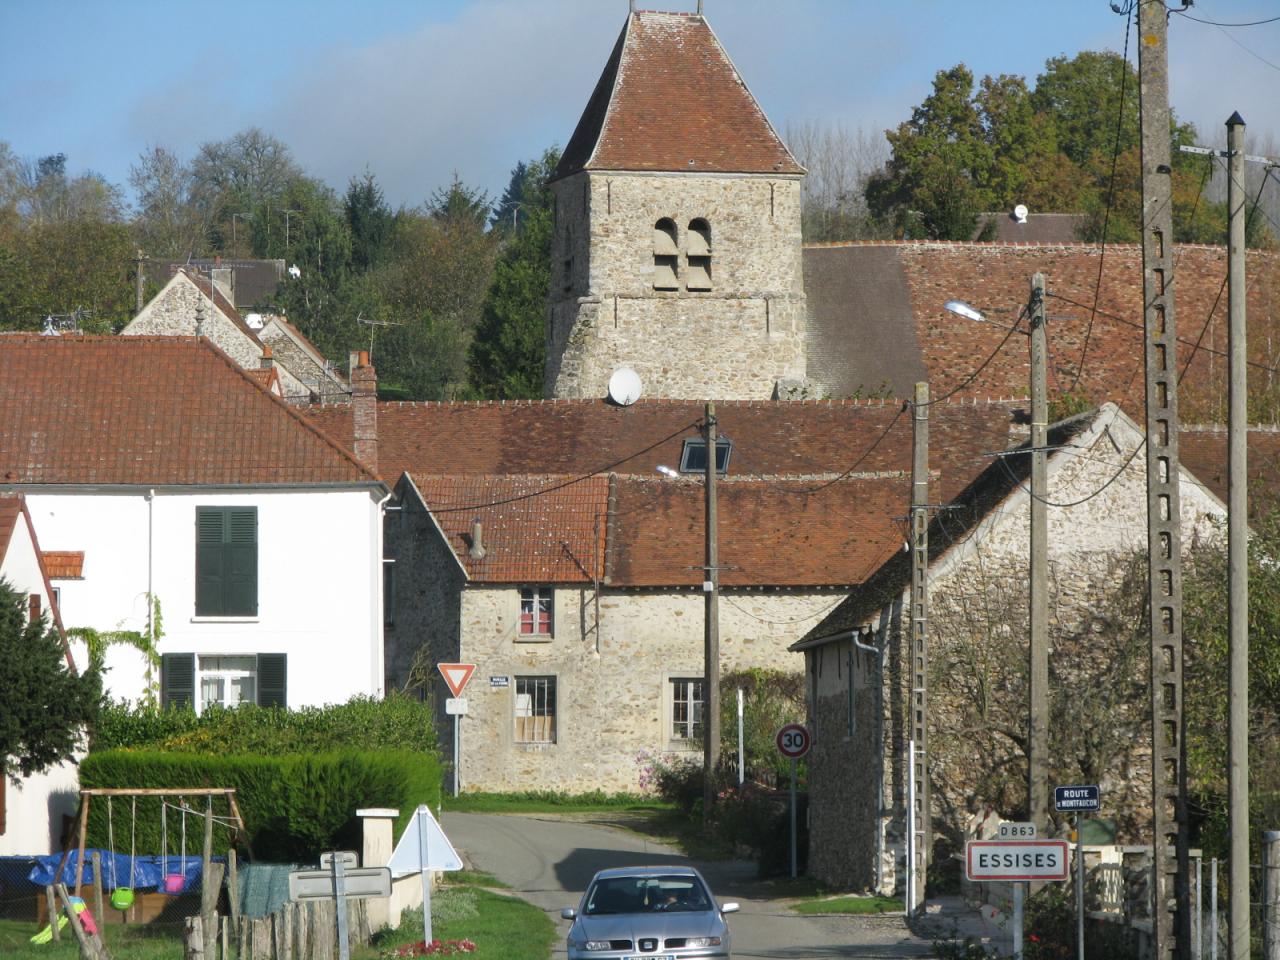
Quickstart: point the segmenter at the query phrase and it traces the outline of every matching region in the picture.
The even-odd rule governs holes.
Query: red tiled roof
[[[786,587],[844,586],[862,583],[903,545],[904,525],[893,518],[904,515],[910,498],[910,475],[850,480],[823,483],[803,480],[729,481],[718,484],[720,582],[725,586],[763,586]],[[609,561],[610,585],[631,587],[694,586],[704,581],[704,491],[700,481],[632,478],[620,479]]]
[[[416,476],[412,478],[469,577],[481,582],[530,583],[590,582],[603,577],[608,478],[594,477],[574,483],[574,477],[547,475],[510,475],[506,476]],[[483,559],[470,556],[473,523],[478,519],[482,524]]]
[[[0,494],[0,561],[6,555],[12,535],[22,511],[22,502],[19,496]]]
[[[1181,463],[1209,490],[1225,503],[1227,498],[1227,433],[1224,427],[1189,426],[1179,431],[1179,451]],[[1247,448],[1247,467],[1249,511],[1252,516],[1258,516],[1280,504],[1280,428],[1257,427],[1249,430]]]
[[[697,439],[705,408],[700,401],[643,400],[624,408],[600,399],[481,403],[393,402],[378,404],[378,464],[383,475],[393,479],[406,472],[416,478],[429,475],[582,474],[609,473],[654,477],[658,465],[679,466],[685,439]],[[718,431],[733,441],[729,476],[830,476],[851,469],[860,475],[911,470],[911,419],[898,401],[729,401],[716,403]],[[981,454],[1008,446],[1014,404],[986,403],[943,403],[931,408],[932,468],[942,473],[944,492],[955,493],[986,464]],[[352,412],[350,404],[308,407],[307,412],[323,430],[345,445],[352,445]]]
[[[0,348],[0,483],[95,484],[266,484],[373,483],[378,479],[314,424],[262,388],[221,351],[206,340],[187,337],[24,337],[6,337]]]
[[[1093,403],[1113,400],[1141,418],[1143,395],[1141,250],[1133,245],[1107,245],[1105,254],[1094,244],[1001,244],[928,242],[876,243],[806,246],[804,279],[811,311],[810,356],[820,358],[821,378],[836,394],[880,387],[887,371],[902,370],[887,386],[900,392],[922,364],[936,397],[960,386],[959,397],[1025,396],[1029,379],[1026,338],[1015,334],[974,381],[961,384],[999,346],[1007,331],[995,324],[1011,324],[1027,301],[1031,275],[1039,271],[1046,276],[1051,392],[1071,387],[1087,340],[1089,346],[1079,387]],[[1176,251],[1175,295],[1180,367],[1192,356],[1194,344],[1205,333],[1180,390],[1179,407],[1187,419],[1217,419],[1225,392],[1226,296],[1219,297],[1226,270],[1226,248],[1183,244]],[[1280,256],[1250,250],[1247,264],[1251,360],[1273,365],[1267,358],[1267,338],[1256,333],[1280,327]],[[851,304],[845,290],[882,282],[891,273],[903,281],[878,302]],[[942,305],[954,297],[980,307],[996,323],[981,325],[947,312]],[[862,349],[868,341],[899,346],[899,355]],[[1099,293],[1097,315],[1092,317],[1095,288]]]
[[[42,551],[42,556],[48,576],[52,579],[80,579],[83,575],[83,567],[85,555],[84,551]]]
[[[703,16],[677,13],[639,12],[631,13],[555,172],[557,179],[585,169],[657,171],[799,174],[804,172],[778,136]]]

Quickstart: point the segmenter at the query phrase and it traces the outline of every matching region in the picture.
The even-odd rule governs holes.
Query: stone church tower
[[[545,392],[548,397],[604,397],[611,373],[626,365],[639,373],[648,397],[704,399],[766,399],[805,377],[805,304],[801,257],[801,167],[778,136],[702,15],[632,12],[554,174],[555,216]]]

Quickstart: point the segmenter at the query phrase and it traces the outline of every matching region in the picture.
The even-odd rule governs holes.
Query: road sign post
[[[775,742],[780,752],[790,760],[790,877],[795,880],[798,873],[797,840],[797,789],[796,785],[797,773],[797,761],[809,752],[812,741],[811,733],[804,724],[792,723],[783,726],[776,735]]]
[[[966,843],[966,875],[969,880],[986,881],[1010,881],[1013,888],[1013,956],[1019,960],[1022,956],[1022,944],[1025,883],[1029,881],[1063,881],[1069,876],[1067,841],[1061,840],[1012,839],[1008,840],[971,840]]]
[[[446,715],[453,715],[453,762],[452,795],[457,798],[460,788],[460,738],[459,717],[467,713],[467,701],[462,698],[462,693],[476,668],[476,664],[466,663],[438,663],[437,667],[452,695],[452,699],[446,701]]]
[[[462,869],[462,862],[427,806],[423,804],[418,806],[412,819],[397,844],[388,863],[388,870],[398,876],[419,872],[422,881],[424,912],[424,943],[432,943],[430,887],[429,870],[455,871]]]
[[[350,954],[347,909],[347,900],[391,896],[391,871],[386,867],[357,869],[357,855],[351,851],[336,851],[321,855],[319,870],[298,870],[288,874],[290,900],[333,899],[335,903],[339,960],[349,960]]]
[[[1073,812],[1076,837],[1076,894],[1077,926],[1077,960],[1084,960],[1084,883],[1085,879],[1082,834],[1081,827],[1081,812],[1097,812],[1100,808],[1100,790],[1098,785],[1073,785],[1055,787],[1055,809],[1059,812]]]

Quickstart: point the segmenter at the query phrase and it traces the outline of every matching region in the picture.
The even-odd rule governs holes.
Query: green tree
[[[43,616],[33,620],[28,618],[27,599],[6,581],[0,579],[0,689],[4,690],[3,707],[0,711],[0,756],[4,762],[0,774],[13,780],[39,772],[71,758],[83,744],[86,731],[96,719],[101,700],[101,679],[94,665],[78,676],[68,667],[61,639]]]
[[[395,216],[386,203],[381,189],[372,173],[366,172],[362,178],[351,178],[343,205],[345,217],[351,238],[353,268],[359,271],[367,271],[382,262],[395,222]]]
[[[1138,146],[1140,132],[1137,77],[1133,67],[1118,54],[1111,52],[1082,51],[1073,57],[1058,56],[1046,61],[1045,71],[1038,77],[1031,99],[1035,112],[1048,117],[1053,121],[1058,149],[1080,168],[1089,167],[1099,156],[1109,159],[1116,148],[1117,118],[1119,114],[1122,83],[1124,88],[1124,114],[1120,124],[1119,151]]]
[[[899,234],[937,239],[970,239],[980,212],[990,208],[991,192],[988,186],[994,155],[987,139],[978,105],[973,101],[973,74],[963,63],[935,75],[932,93],[913,111],[911,119],[885,134],[893,153],[884,170],[868,179],[867,202],[873,214],[894,223]]]
[[[1227,822],[1227,729],[1229,657],[1227,621],[1222,612],[1228,607],[1225,539],[1215,543],[1195,545],[1184,582],[1184,617],[1185,657],[1184,700],[1187,730],[1188,774],[1203,824],[1201,843],[1220,857],[1226,854]],[[1254,824],[1271,825],[1280,822],[1280,563],[1280,510],[1275,504],[1251,519],[1252,536],[1249,545],[1249,766],[1251,819]]]
[[[497,399],[534,399],[542,395],[545,360],[548,293],[551,275],[550,264],[553,223],[553,197],[548,181],[559,160],[559,150],[551,147],[538,160],[518,164],[503,198],[494,208],[493,224],[511,232],[494,268],[493,281],[484,300],[482,316],[468,358],[472,389],[481,397]]]
[[[195,180],[191,167],[165,147],[157,145],[144,152],[130,169],[129,182],[134,189],[138,208],[133,224],[135,237],[147,254],[154,257],[180,259],[202,255],[206,244],[206,212],[197,201]]]

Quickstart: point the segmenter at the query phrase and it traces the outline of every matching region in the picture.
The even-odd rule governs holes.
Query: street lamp
[[[680,477],[679,472],[667,465],[659,465],[655,468],[658,473],[670,478],[677,479]]]
[[[1033,275],[1027,310],[1030,322],[1031,406],[1030,566],[1029,637],[1029,670],[1028,811],[1030,820],[1043,832],[1048,827],[1048,713],[1047,570],[1047,478],[1045,456],[1047,440],[1047,349],[1044,306],[1045,284],[1043,274]],[[977,322],[986,322],[985,314],[964,301],[950,300],[944,306],[948,311]]]

